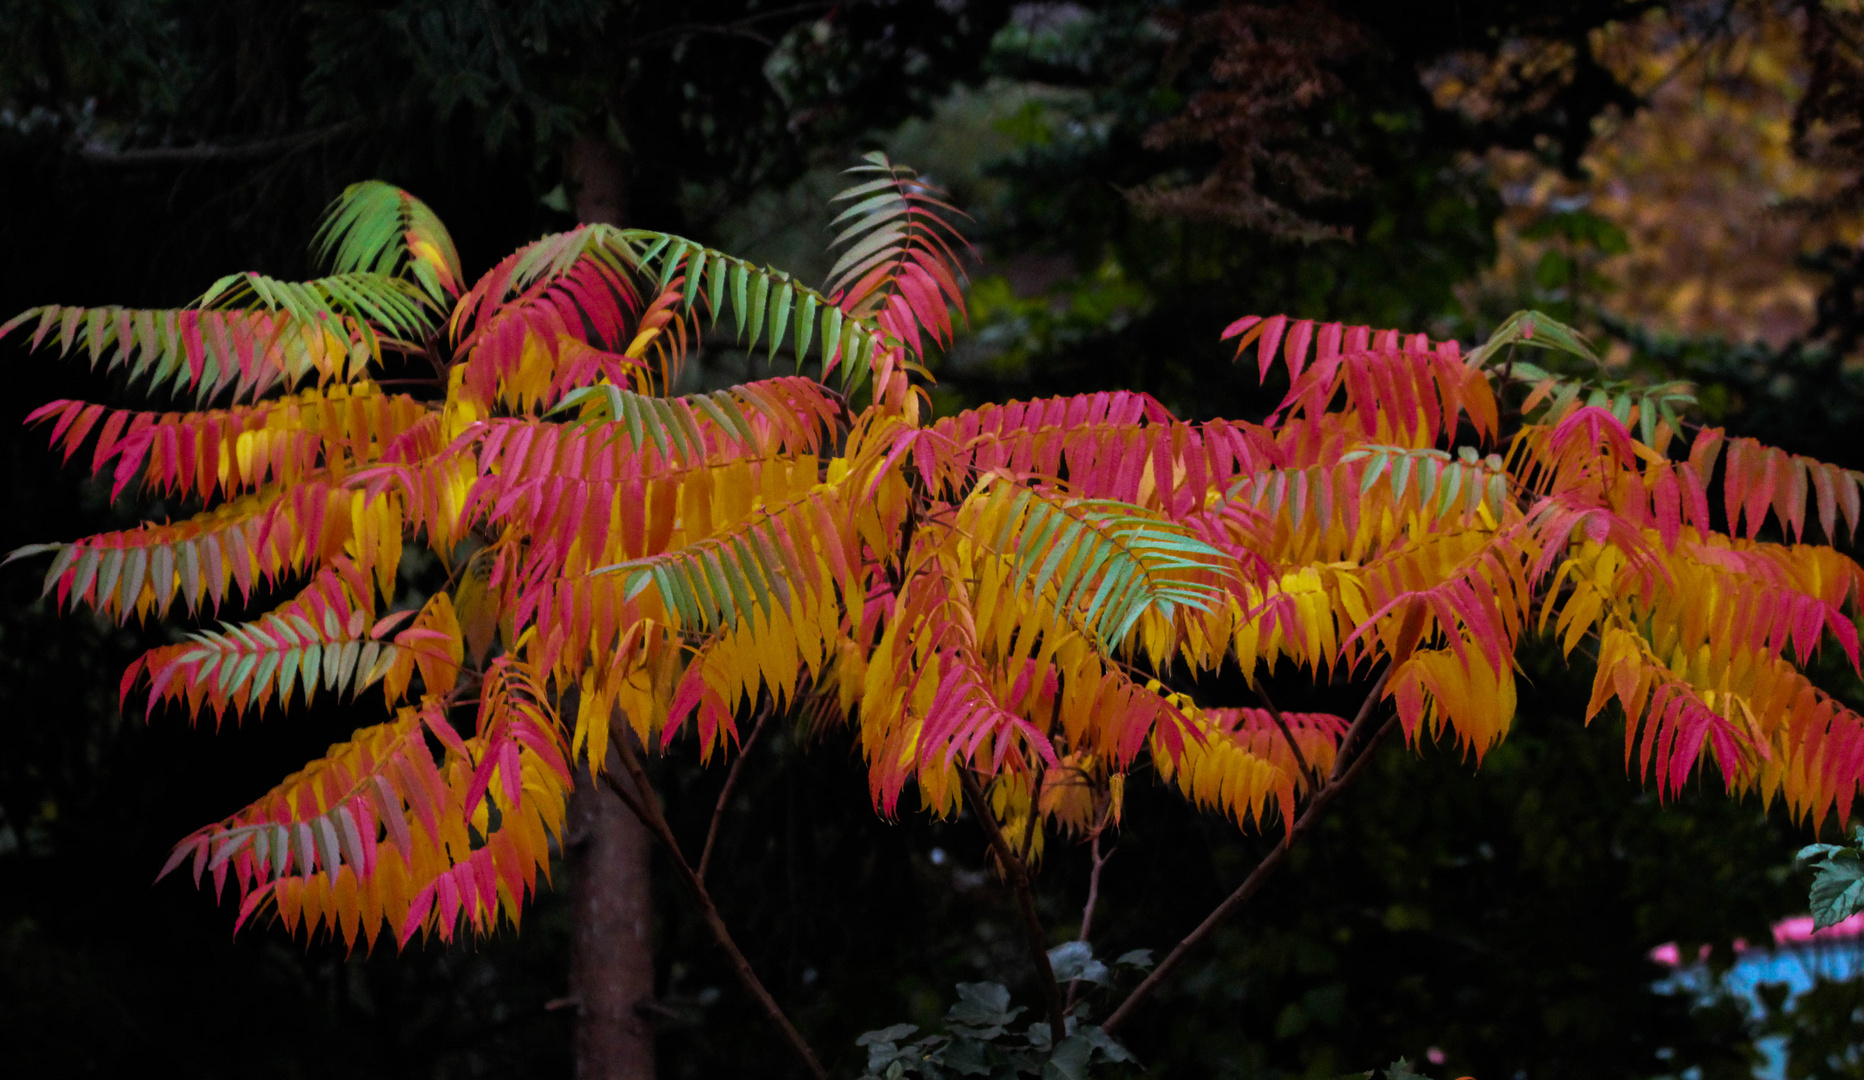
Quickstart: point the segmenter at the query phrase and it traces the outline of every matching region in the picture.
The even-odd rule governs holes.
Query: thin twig
[[[202,144],[180,147],[115,148],[100,142],[85,142],[77,148],[77,156],[88,163],[103,166],[134,167],[184,165],[238,162],[284,154],[321,145],[359,128],[355,121],[345,121],[283,136],[233,144]]]
[[[1319,772],[1311,766],[1297,742],[1283,714],[1270,698],[1258,681],[1252,688],[1265,707],[1280,730],[1293,755],[1299,769],[1308,781],[1310,791],[1318,788],[1320,784]]]
[[[817,0],[757,13],[727,23],[694,23],[678,24],[640,35],[629,41],[626,47],[629,51],[642,51],[666,41],[680,41],[691,37],[708,35],[742,37],[770,46],[772,42],[769,37],[753,29],[758,23],[798,15],[828,10],[835,5],[827,0]]]
[[[728,956],[739,982],[760,1005],[816,1080],[826,1080],[828,1075],[812,1050],[758,978],[748,961],[736,945],[703,883],[686,860],[667,822],[643,767],[627,740],[611,728],[610,740],[635,785],[635,791],[630,794],[612,773],[604,773],[605,781],[656,837],[666,850],[682,883],[695,900],[716,942]]]
[[[1089,939],[1098,896],[1101,873],[1106,862],[1109,861],[1113,852],[1109,851],[1104,856],[1101,851],[1101,831],[1096,831],[1092,838],[1091,845],[1092,866],[1090,871],[1089,888],[1078,939],[1084,943]]]
[[[960,768],[959,772],[964,792],[1002,865],[1019,903],[1032,960],[1045,1001],[1047,1015],[1054,1037],[1058,1039],[1066,1029],[1061,995],[1047,952],[1046,940],[1035,905],[1032,885],[1026,864],[1018,857],[999,827],[974,774],[968,769]]]
[[[1102,855],[1101,842],[1105,822],[1091,837],[1091,865],[1088,892],[1083,914],[1081,927],[1077,940],[1083,943],[1088,943],[1098,898],[1101,874],[1105,864],[1111,858],[1112,850]],[[1080,980],[1074,979],[1068,984],[1064,1012],[1072,1008],[1076,1000]]]
[[[1350,746],[1369,723],[1394,667],[1389,664],[1372,686],[1343,739],[1328,783],[1320,787],[1277,845],[1257,865],[1241,885],[1188,934],[1121,1003],[1102,1025],[1110,1034],[1126,1021],[1139,1004],[1155,990],[1215,928],[1257,893],[1286,860],[1290,847],[1315,825],[1330,803],[1357,778],[1373,753],[1398,722],[1395,715],[1387,719],[1357,754],[1350,753]]]
[[[728,772],[724,785],[719,794],[696,869],[696,877],[701,883],[705,882],[722,820],[743,766],[766,723],[774,713],[774,700],[768,702],[758,715],[750,734],[740,746],[739,754]]]
[[[1350,748],[1356,737],[1370,721],[1371,717],[1396,666],[1395,662],[1388,665],[1375,681],[1340,742],[1334,765],[1326,786],[1330,786],[1340,780],[1355,758],[1350,755]]]

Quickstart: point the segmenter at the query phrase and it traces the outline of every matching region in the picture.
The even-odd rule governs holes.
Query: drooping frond
[[[1614,627],[1601,636],[1598,675],[1589,717],[1603,704],[1602,690],[1618,697],[1627,715],[1626,748],[1627,763],[1642,731],[1641,771],[1648,773],[1655,769],[1660,790],[1668,795],[1679,791],[1704,750],[1712,752],[1731,790],[1745,786],[1752,773],[1753,750],[1748,735],[1714,708],[1716,693],[1699,691],[1692,678],[1674,671],[1653,653],[1640,634]]]
[[[1748,438],[1727,438],[1720,429],[1705,427],[1699,432],[1691,448],[1688,464],[1706,485],[1714,476],[1718,456],[1722,463],[1721,479],[1727,529],[1753,538],[1770,514],[1791,540],[1798,541],[1805,533],[1808,511],[1816,508],[1817,520],[1827,541],[1838,540],[1838,515],[1842,511],[1847,536],[1855,537],[1860,518],[1860,489],[1864,482],[1864,474],[1771,447]]]
[[[950,308],[965,313],[957,252],[969,246],[944,215],[966,216],[939,197],[945,194],[908,167],[893,163],[878,150],[863,157],[867,164],[845,170],[851,175],[876,177],[858,182],[833,197],[832,202],[850,202],[832,222],[843,227],[833,246],[847,245],[830,272],[827,289],[844,309],[857,316],[872,315],[886,332],[915,355],[923,354],[922,330],[940,344],[949,343],[952,331]]]
[[[359,936],[371,942],[386,924],[403,944],[424,928],[448,941],[462,924],[483,933],[502,915],[515,923],[540,871],[547,869],[551,835],[560,835],[569,776],[554,722],[521,668],[496,662],[482,694],[475,735],[462,740],[434,699],[403,710],[396,721],[363,730],[227,821],[202,829],[179,844],[163,874],[192,858],[196,880],[211,869],[218,890],[230,870],[242,895],[241,924],[270,902],[287,928],[313,934],[323,926],[353,943]],[[443,757],[436,765],[428,738],[439,742]]]
[[[1257,345],[1260,369],[1265,378],[1281,346],[1291,385],[1277,413],[1302,414],[1311,424],[1329,413],[1331,403],[1343,390],[1347,406],[1335,415],[1335,422],[1358,426],[1366,440],[1418,447],[1434,445],[1441,437],[1454,434],[1460,417],[1466,417],[1480,436],[1492,439],[1499,426],[1498,406],[1482,368],[1464,358],[1454,340],[1432,344],[1425,335],[1332,324],[1317,326],[1311,319],[1290,323],[1286,316],[1248,317],[1231,324],[1222,337],[1238,337],[1237,357],[1251,344]],[[1310,345],[1315,350],[1311,365],[1308,356]]]
[[[190,860],[196,882],[211,871],[217,893],[231,874],[242,898],[241,923],[282,883],[294,905],[290,924],[308,913],[306,930],[314,932],[323,920],[320,903],[304,912],[303,896],[305,881],[322,876],[326,897],[332,877],[344,886],[343,902],[328,922],[350,942],[363,935],[372,944],[385,920],[399,926],[412,896],[412,882],[431,878],[470,847],[466,821],[446,775],[436,765],[426,741],[431,734],[454,746],[461,743],[440,709],[431,704],[401,710],[396,720],[360,730],[228,820],[200,829],[177,845],[162,872],[164,876]]]
[[[90,466],[96,473],[113,464],[113,498],[141,474],[148,489],[166,494],[235,497],[268,484],[293,484],[321,470],[337,481],[353,469],[377,460],[388,445],[428,412],[427,406],[409,396],[383,393],[373,382],[316,389],[258,405],[190,413],[118,411],[79,401],[54,401],[28,415],[26,423],[53,421],[52,443],[69,459],[93,432],[98,435]]]
[[[1518,348],[1527,347],[1565,353],[1591,363],[1595,369],[1603,369],[1604,365],[1583,335],[1572,328],[1538,311],[1522,310],[1514,313],[1499,325],[1484,344],[1471,353],[1471,363],[1480,366],[1490,365],[1505,349],[1510,357]]]
[[[763,342],[772,354],[788,340],[800,366],[813,343],[822,358],[824,376],[840,365],[844,387],[867,370],[878,332],[873,322],[851,317],[822,294],[783,274],[670,234],[593,224],[538,240],[501,262],[464,295],[452,319],[453,335],[472,348],[501,331],[493,331],[496,313],[516,304],[524,313],[525,326],[552,341],[569,313],[581,314],[594,328],[595,343],[619,351],[627,342],[616,298],[636,296],[644,286],[659,295],[677,285],[675,312],[684,317],[693,314],[702,301],[715,322],[728,309],[733,313],[737,334],[748,350]],[[508,340],[498,348],[509,352],[516,344]]]
[[[1202,508],[1211,487],[1225,487],[1236,477],[1288,462],[1266,431],[1252,424],[1217,421],[1193,425],[1178,421],[1155,399],[1143,393],[1113,392],[984,406],[936,421],[929,428],[934,442],[966,469],[1063,477],[1078,496],[1133,503],[1178,517]]]
[[[669,435],[669,455],[651,441],[633,448],[623,425],[576,426],[513,420],[491,422],[477,431],[476,480],[472,485],[466,513],[500,527],[517,524],[533,538],[533,555],[575,570],[649,556],[701,540],[746,518],[760,505],[785,505],[819,483],[816,459],[762,439],[766,453],[706,419],[677,442]],[[691,420],[703,410],[681,414]]]
[[[1265,827],[1271,800],[1286,828],[1292,828],[1296,798],[1312,786],[1312,776],[1326,777],[1331,771],[1340,740],[1348,728],[1344,718],[1323,713],[1290,713],[1280,716],[1287,733],[1268,710],[1245,708],[1199,709],[1183,695],[1169,695],[1189,719],[1191,732],[1174,748],[1155,737],[1151,754],[1163,780],[1174,784],[1198,806],[1223,812],[1241,824],[1252,820],[1258,828]],[[1305,774],[1288,742],[1292,737],[1309,772]]]
[[[437,328],[441,318],[431,299],[410,281],[380,274],[356,272],[301,282],[282,281],[252,272],[224,276],[212,284],[195,304],[205,310],[259,310],[288,317],[298,324],[338,323],[357,327],[365,348],[378,361],[385,343],[406,350],[417,350],[423,338]]]
[[[656,616],[681,629],[702,634],[736,627],[742,622],[761,617],[766,623],[779,613],[800,627],[819,623],[814,606],[833,602],[838,581],[845,589],[851,564],[858,559],[855,537],[843,521],[838,502],[828,492],[808,491],[791,500],[762,508],[732,527],[654,555],[600,567],[593,575],[619,575],[625,596],[632,598],[651,588],[659,609]]]
[[[980,550],[1007,561],[1010,577],[1004,585],[1027,590],[1036,605],[1047,610],[1055,623],[1079,627],[1107,652],[1122,648],[1143,616],[1150,614],[1168,624],[1180,608],[1205,612],[1218,604],[1224,582],[1236,576],[1231,558],[1194,535],[1187,527],[1133,505],[1104,500],[1076,500],[992,475],[976,487],[958,512],[958,527]]]
[[[1478,457],[1473,448],[1461,447],[1455,456],[1439,450],[1364,445],[1308,467],[1265,470],[1241,477],[1199,511],[1183,518],[1201,537],[1229,552],[1242,563],[1266,570],[1273,563],[1285,566],[1348,561],[1358,563],[1402,540],[1415,525],[1447,530],[1499,523],[1509,518],[1511,479],[1500,456]]]
[[[131,386],[146,381],[151,392],[192,393],[197,404],[204,404],[231,385],[234,397],[254,399],[275,388],[292,389],[314,375],[318,384],[359,381],[378,357],[369,346],[376,336],[355,320],[340,316],[305,321],[283,311],[237,310],[90,308],[52,305],[29,309],[0,326],[0,337],[31,324],[29,348],[36,350],[50,343],[66,356],[75,349],[89,358],[92,368],[125,369]]]
[[[484,407],[502,395],[519,407],[529,407],[551,383],[558,350],[571,342],[619,353],[635,335],[635,324],[645,302],[624,256],[603,242],[612,234],[600,226],[586,226],[570,232],[548,236],[520,249],[483,276],[461,297],[451,316],[450,330],[460,354],[466,358],[466,387]],[[523,375],[532,392],[502,393],[504,385]]]
[[[840,426],[844,403],[816,381],[797,377],[777,377],[706,394],[667,398],[639,394],[611,384],[582,387],[562,397],[557,411],[575,409],[578,422],[616,425],[615,433],[637,451],[650,443],[668,460],[705,460],[715,455],[720,444],[734,443],[743,451],[760,457],[783,452],[815,454],[821,449],[823,433]]]
[[[671,282],[676,272],[683,276],[682,311],[693,311],[702,300],[714,324],[729,310],[734,332],[747,350],[754,351],[762,342],[771,358],[787,341],[800,371],[812,345],[818,350],[824,380],[839,366],[844,390],[866,374],[876,340],[876,326],[869,320],[850,316],[828,297],[782,273],[669,234],[630,230],[625,235],[640,253],[641,265],[657,268],[660,279]]]
[[[402,189],[374,180],[351,185],[331,203],[313,241],[318,259],[328,262],[334,274],[361,272],[391,276],[411,274],[428,296],[439,304],[458,295],[464,283],[458,255],[448,231],[428,206]]]
[[[31,545],[12,552],[8,560],[52,551],[55,556],[44,583],[46,593],[56,592],[60,607],[81,602],[121,622],[133,613],[146,617],[165,615],[178,596],[190,611],[222,604],[231,585],[237,585],[242,596],[250,596],[257,581],[269,582],[346,554],[367,573],[391,583],[401,553],[402,520],[398,500],[333,486],[319,479],[288,487],[269,486],[181,522],[94,535],[72,543]]]
[[[1520,411],[1544,424],[1558,424],[1578,408],[1587,406],[1604,408],[1627,427],[1637,423],[1641,442],[1660,452],[1666,451],[1671,440],[1683,432],[1680,413],[1696,405],[1693,384],[1680,381],[1644,384],[1618,380],[1589,380],[1558,375],[1522,361],[1512,361],[1502,372],[1530,387]]]
[[[907,782],[914,779],[927,806],[955,809],[958,799],[957,767],[976,768],[989,774],[1026,771],[1058,759],[1052,741],[1042,726],[1023,713],[1035,665],[1022,664],[1020,680],[1005,679],[1008,672],[985,655],[972,607],[978,598],[957,565],[943,559],[912,578],[894,604],[882,638],[865,664],[861,701],[861,742],[870,767],[870,788],[881,811],[892,813]]]
[[[338,559],[291,601],[253,622],[194,632],[183,643],[152,649],[125,674],[124,691],[130,690],[139,673],[146,670],[150,686],[146,705],[152,712],[158,700],[185,701],[189,715],[198,717],[204,707],[211,707],[217,721],[230,709],[237,718],[251,711],[260,715],[271,702],[288,709],[297,685],[309,705],[318,689],[354,696],[408,662],[401,654],[433,647],[422,641],[431,633],[416,629],[393,632],[412,612],[401,612],[376,620],[373,585],[347,560]]]

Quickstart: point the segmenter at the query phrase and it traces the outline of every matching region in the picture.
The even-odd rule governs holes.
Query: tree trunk
[[[578,774],[570,808],[573,845],[570,854],[573,910],[572,919],[571,988],[578,1008],[575,1032],[575,1073],[577,1080],[653,1080],[655,1074],[654,1031],[642,1007],[652,1003],[655,994],[650,879],[651,837],[613,791],[590,777],[585,767]],[[625,784],[629,781],[611,752],[608,768]]]
[[[573,140],[566,156],[567,185],[578,221],[584,223],[601,223],[618,226],[625,225],[628,213],[627,166],[624,153],[604,138],[584,135]]]
[[[568,852],[573,900],[570,987],[578,1009],[574,1044],[576,1080],[653,1080],[655,1073],[654,1032],[646,1014],[655,997],[651,880],[651,836],[609,787],[590,778],[586,769],[579,772],[570,805],[571,844]],[[583,136],[572,143],[565,160],[578,220],[622,225],[627,207],[626,163],[623,154],[605,140]],[[630,782],[612,751],[608,767],[625,784]]]

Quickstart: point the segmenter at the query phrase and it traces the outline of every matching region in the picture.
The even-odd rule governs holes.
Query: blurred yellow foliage
[[[1798,13],[1768,2],[1745,2],[1719,13],[1662,11],[1595,31],[1594,52],[1649,103],[1632,117],[1606,114],[1583,161],[1586,179],[1573,180],[1527,151],[1492,151],[1486,162],[1508,208],[1497,226],[1498,260],[1492,272],[1472,285],[1466,300],[1487,310],[1550,287],[1570,298],[1659,329],[1780,344],[1811,326],[1821,278],[1795,265],[1796,255],[1835,243],[1852,245],[1864,237],[1864,213],[1814,214],[1805,205],[1830,196],[1852,178],[1796,158],[1791,143],[1791,115],[1808,79]],[[1459,79],[1453,66],[1435,74],[1432,85],[1440,103],[1482,120],[1486,90],[1513,71],[1533,68],[1533,42],[1488,71]],[[1561,215],[1601,219],[1623,235],[1600,239],[1549,224]],[[1551,58],[1558,45],[1537,46]]]

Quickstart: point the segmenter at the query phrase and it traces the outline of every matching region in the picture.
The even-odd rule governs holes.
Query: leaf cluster
[[[1020,1027],[1016,1022],[1025,1009],[1012,1005],[1009,990],[997,983],[959,983],[956,988],[958,1000],[947,1010],[942,1031],[906,1043],[920,1028],[911,1024],[900,1024],[864,1033],[855,1043],[868,1052],[863,1080],[899,1080],[908,1076],[936,1080],[960,1076],[978,1076],[1004,1080],[1026,1075],[1047,1080],[1084,1080],[1091,1075],[1109,1075],[1108,1067],[1137,1064],[1131,1053],[1101,1027],[1088,1022],[1085,998],[1068,1013],[1066,1034],[1057,1041],[1048,1022],[1038,1021]],[[1109,964],[1096,959],[1085,942],[1070,942],[1049,951],[1057,980],[1103,987],[1111,983],[1116,970],[1145,970],[1151,966],[1149,951],[1126,952]]]

